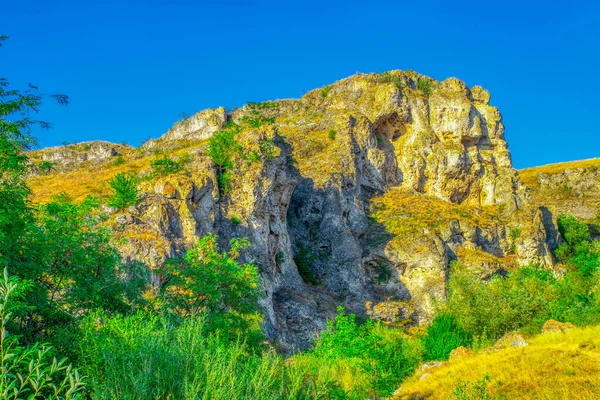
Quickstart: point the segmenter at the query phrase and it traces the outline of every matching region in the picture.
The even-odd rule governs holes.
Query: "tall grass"
[[[229,342],[215,335],[207,335],[203,328],[205,323],[200,319],[188,319],[178,326],[160,318],[141,313],[131,317],[117,317],[104,319],[100,316],[91,317],[85,322],[81,350],[86,374],[90,376],[91,395],[95,399],[212,399],[305,399],[322,397],[315,385],[303,382],[308,367],[294,366],[271,352],[260,354],[252,352],[243,342]]]

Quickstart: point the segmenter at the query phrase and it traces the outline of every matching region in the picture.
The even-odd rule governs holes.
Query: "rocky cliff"
[[[571,214],[588,223],[596,222],[600,204],[600,158],[588,160],[560,163],[521,170],[519,174],[522,179],[531,190],[532,198],[535,203],[547,207],[557,214],[562,213]]]
[[[479,86],[469,88],[455,77],[439,82],[414,72],[393,71],[382,74],[359,74],[305,94],[301,99],[253,103],[227,114],[222,108],[203,111],[178,124],[162,137],[127,152],[115,148],[103,163],[74,164],[30,179],[37,201],[46,201],[61,190],[78,199],[88,194],[107,196],[109,178],[122,171],[139,174],[144,201],[124,213],[106,209],[119,240],[124,259],[144,261],[151,269],[168,258],[181,256],[201,236],[215,231],[225,244],[230,237],[248,237],[253,244],[247,258],[254,260],[263,278],[264,327],[267,335],[287,350],[306,348],[341,304],[350,311],[398,325],[411,325],[427,321],[433,315],[435,299],[443,299],[451,261],[460,260],[483,278],[533,261],[550,268],[554,265],[550,250],[558,238],[551,212],[536,206],[512,165],[500,113],[490,102],[490,94]],[[207,152],[207,138],[232,131],[237,149],[227,173],[227,186],[223,185],[223,170],[217,170]],[[169,174],[153,174],[151,164],[158,157],[166,157],[183,167]],[[33,158],[48,157],[43,149]]]

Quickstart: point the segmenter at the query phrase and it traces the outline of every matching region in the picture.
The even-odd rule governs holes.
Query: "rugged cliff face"
[[[518,174],[531,190],[532,198],[535,203],[546,206],[555,213],[562,213],[571,214],[588,223],[596,222],[600,204],[600,159],[589,160],[560,163],[521,170]]]
[[[118,237],[128,239],[120,246],[125,259],[144,261],[152,269],[167,258],[180,256],[201,236],[214,231],[226,243],[230,237],[248,237],[253,245],[247,257],[257,264],[263,277],[265,332],[287,350],[306,348],[341,304],[350,311],[398,325],[418,324],[432,318],[434,300],[443,298],[451,260],[459,259],[482,278],[532,261],[551,268],[553,263],[549,248],[558,240],[551,213],[535,206],[510,161],[500,112],[489,104],[490,94],[480,87],[469,88],[455,77],[439,82],[413,72],[392,71],[384,74],[359,74],[306,94],[301,99],[249,104],[227,115],[222,108],[204,111],[178,124],[162,137],[136,149],[114,149],[114,155],[102,164],[86,163],[30,179],[38,201],[45,201],[60,189],[79,199],[88,193],[104,196],[109,192],[106,182],[120,170],[140,174],[143,202],[123,213],[107,209]],[[230,188],[226,194],[219,188],[217,172],[206,152],[206,139],[225,128],[226,123],[240,127],[235,137],[240,147],[230,172]],[[149,164],[160,152],[185,166],[178,172],[164,176],[153,175]],[[91,170],[95,182],[87,182]],[[33,157],[45,157],[45,150]]]

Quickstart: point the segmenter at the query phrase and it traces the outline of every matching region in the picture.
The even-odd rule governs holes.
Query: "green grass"
[[[205,334],[202,319],[189,319],[179,326],[154,316],[141,313],[130,317],[102,318],[102,324],[97,323],[98,315],[88,318],[84,327],[84,335],[80,344],[84,371],[89,377],[92,398],[97,400],[106,399],[140,400],[151,399],[258,399],[308,399],[318,397],[320,389],[304,381],[305,369],[291,367],[281,357],[269,352],[261,354],[251,352],[243,342],[230,342]]]

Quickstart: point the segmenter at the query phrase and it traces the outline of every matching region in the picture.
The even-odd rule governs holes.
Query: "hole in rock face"
[[[382,117],[377,120],[373,129],[373,133],[378,137],[385,138],[392,141],[395,141],[405,134],[407,130],[406,126],[408,122],[404,120],[404,118],[400,117],[397,112]]]

